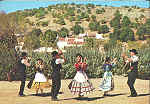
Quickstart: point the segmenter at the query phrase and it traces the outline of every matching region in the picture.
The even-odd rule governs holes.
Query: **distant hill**
[[[140,8],[135,6],[131,7],[127,6],[121,7],[106,7],[102,6],[86,5],[76,5],[66,4],[64,5],[53,5],[46,8],[37,9],[27,10],[24,11],[23,14],[26,15],[27,23],[33,28],[39,27],[40,29],[44,31],[49,29],[56,30],[61,29],[59,28],[65,27],[69,29],[70,30],[75,23],[79,23],[85,30],[85,31],[89,31],[89,27],[88,26],[91,21],[92,21],[92,17],[93,15],[96,16],[96,21],[100,22],[101,23],[103,22],[110,27],[109,24],[109,23],[112,19],[114,16],[114,14],[118,9],[122,15],[123,16],[128,16],[132,22],[136,22],[136,19],[139,19],[139,21],[144,21],[143,19],[145,18],[149,18],[149,9],[147,8]],[[60,21],[61,22],[65,22],[65,24],[61,25]],[[70,10],[72,9],[74,11],[69,11],[70,8]],[[42,25],[42,24],[47,24],[43,26]]]

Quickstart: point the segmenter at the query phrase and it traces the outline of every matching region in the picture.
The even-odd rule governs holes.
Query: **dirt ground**
[[[91,83],[92,81],[94,88],[95,86],[95,90],[89,94],[84,96],[84,98],[79,99],[77,95],[72,95],[67,87],[71,80],[62,80],[62,85],[60,90],[60,94],[58,95],[59,101],[51,101],[51,97],[50,93],[51,89],[45,89],[45,94],[42,96],[35,96],[35,91],[27,88],[26,87],[24,93],[28,96],[24,97],[18,97],[18,91],[20,83],[21,82],[16,81],[12,82],[4,81],[0,81],[0,104],[150,104],[150,91],[149,86],[150,88],[149,80],[143,80],[137,79],[135,85],[135,87],[139,95],[137,97],[131,98],[127,97],[130,93],[129,94],[129,89],[126,83],[127,81],[127,77],[117,76],[115,76],[115,87],[114,91],[110,92],[111,96],[105,97],[103,97],[103,92],[101,91],[99,91],[99,85],[102,80],[100,79],[102,78],[95,79],[91,79]],[[48,81],[51,82],[51,80]]]

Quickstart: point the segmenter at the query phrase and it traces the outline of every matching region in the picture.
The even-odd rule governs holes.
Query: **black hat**
[[[84,57],[79,53],[78,54],[77,52],[76,57],[81,56],[79,57]]]
[[[26,52],[22,52],[21,55],[21,57],[23,57],[27,56],[27,53]]]
[[[59,53],[56,51],[54,51],[51,53],[52,57],[54,57]]]
[[[40,58],[38,58],[37,61],[44,61]]]
[[[106,57],[105,62],[107,62],[111,60],[110,57]]]
[[[129,50],[129,52],[134,52],[132,53],[138,54],[137,50],[136,49],[133,49]]]

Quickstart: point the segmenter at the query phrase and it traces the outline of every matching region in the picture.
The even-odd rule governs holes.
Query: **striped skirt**
[[[92,84],[89,80],[85,72],[81,71],[77,71],[77,72],[74,78],[69,85],[69,87],[70,91],[74,94],[78,94],[83,95],[91,92],[91,90],[92,92],[94,88],[93,88]]]

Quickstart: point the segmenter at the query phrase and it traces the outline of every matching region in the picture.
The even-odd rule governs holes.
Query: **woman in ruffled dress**
[[[87,68],[86,57],[84,58],[84,62],[82,62],[83,58],[81,54],[77,54],[76,57],[76,63],[74,65],[77,71],[77,72],[74,78],[69,85],[69,87],[70,91],[74,94],[78,94],[80,98],[81,97],[85,95],[83,94],[86,94],[90,92],[94,89],[91,82],[89,80],[85,72],[85,71]]]
[[[32,85],[32,89],[36,89],[36,96],[38,94],[39,88],[41,90],[41,94],[43,94],[43,89],[45,88],[49,88],[51,86],[46,77],[44,74],[44,64],[42,59],[38,59],[37,62],[36,66],[35,64],[36,69],[35,67],[36,71],[36,72],[34,80]]]
[[[116,57],[112,62],[111,64],[111,60],[110,57],[106,57],[105,64],[103,66],[104,72],[105,70],[103,77],[102,82],[100,86],[100,90],[103,91],[104,91],[104,95],[102,96],[108,96],[109,95],[108,92],[112,91],[114,88],[114,81],[112,71],[113,66],[114,68],[116,61]]]

